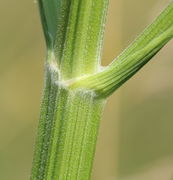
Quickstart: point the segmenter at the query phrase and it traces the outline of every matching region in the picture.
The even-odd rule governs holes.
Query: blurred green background
[[[109,100],[105,110],[101,125],[97,148],[92,180],[173,180],[173,92],[173,85],[172,81],[173,73],[173,42],[170,42],[161,52],[134,77],[119,89]],[[38,13],[37,5],[34,0],[0,0],[0,70],[0,180],[28,180],[31,167],[34,143],[38,122],[40,101],[43,84],[43,77],[45,50],[45,46]],[[103,55],[103,65],[107,64],[125,48],[160,12],[168,3],[168,0],[110,0],[109,14],[108,14]]]

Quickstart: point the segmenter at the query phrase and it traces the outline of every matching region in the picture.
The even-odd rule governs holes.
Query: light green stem
[[[99,71],[102,45],[103,39],[104,26],[108,3],[108,0],[59,0],[55,1],[47,0],[39,0],[40,9],[44,32],[47,44],[48,52],[48,57],[46,63],[45,85],[41,108],[39,127],[32,170],[31,180],[89,180],[90,178],[94,155],[99,124],[100,119],[106,99],[97,99],[95,93],[92,91],[85,91],[80,89],[70,90],[68,86],[68,80],[95,73]]]
[[[39,0],[41,16],[48,52],[48,57],[46,62],[45,85],[41,108],[39,127],[31,176],[31,180],[89,180],[90,178],[100,119],[106,99],[112,93],[141,68],[170,40],[173,38],[173,1],[163,12],[130,46],[107,67],[101,71],[100,62],[103,39],[104,27],[108,3],[108,0]]]
[[[32,175],[31,179],[34,180],[82,180],[88,180],[90,177],[92,166],[95,149],[96,142],[98,131],[99,123],[105,101],[100,99],[100,100],[95,98],[95,94],[91,91],[73,90],[69,90],[63,85],[57,83],[54,76],[53,76],[50,68],[47,68],[46,77],[45,89],[41,109],[41,114],[38,135],[36,146],[35,157],[33,164]]]

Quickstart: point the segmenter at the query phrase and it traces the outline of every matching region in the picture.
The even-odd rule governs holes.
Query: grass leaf
[[[173,2],[171,2],[165,10],[161,14],[137,39],[125,50],[108,66],[100,72],[85,78],[81,78],[80,80],[77,80],[70,85],[71,88],[84,88],[92,90],[96,92],[99,97],[107,97],[131,77],[149,61],[167,42],[173,38]]]

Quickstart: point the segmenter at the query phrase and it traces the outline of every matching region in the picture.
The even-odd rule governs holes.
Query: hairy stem
[[[40,11],[48,52],[48,58],[46,62],[45,85],[41,108],[40,120],[32,171],[31,180],[89,180],[90,178],[99,124],[100,119],[106,99],[111,94],[150,60],[167,42],[173,38],[173,3],[172,1],[159,17],[119,56],[107,67],[101,71],[101,67],[100,62],[106,13],[109,0],[39,0]]]
[[[69,90],[65,85],[58,82],[56,78],[56,72],[52,72],[52,68],[47,68],[46,74],[46,78],[44,94],[42,102],[40,119],[39,128],[36,146],[35,157],[33,163],[32,174],[31,179],[34,180],[66,180],[64,179],[73,180],[88,180],[90,177],[92,166],[95,149],[96,142],[98,131],[99,123],[105,101],[106,100],[99,100],[95,98],[95,94],[91,91],[75,90]]]

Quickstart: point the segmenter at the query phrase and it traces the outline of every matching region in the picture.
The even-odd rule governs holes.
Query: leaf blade
[[[61,2],[61,0],[39,0],[38,2],[40,11],[41,19],[44,33],[46,42],[48,48],[51,48],[53,46],[53,42],[56,36],[57,27],[58,23],[57,21],[59,12],[58,10],[60,6]]]
[[[171,2],[165,10],[161,14],[138,38],[126,49],[107,67],[102,71],[93,75],[86,77],[71,83],[69,86],[72,88],[84,88],[92,90],[96,92],[99,97],[104,98],[111,94],[138,71],[164,46],[167,42],[173,38],[173,2]]]

